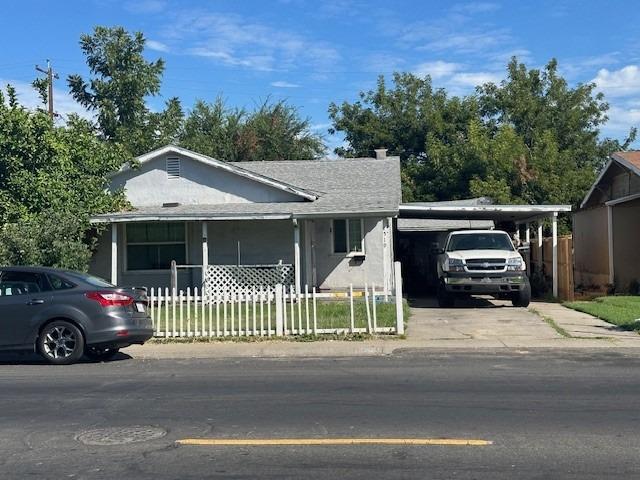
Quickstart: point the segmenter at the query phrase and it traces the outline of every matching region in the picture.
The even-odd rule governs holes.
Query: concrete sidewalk
[[[134,357],[145,359],[263,357],[337,357],[390,355],[418,349],[458,350],[543,349],[589,349],[640,348],[640,335],[634,332],[625,331],[589,315],[568,309],[557,303],[539,302],[532,303],[530,309],[511,307],[510,302],[481,298],[475,298],[461,304],[458,308],[438,308],[434,299],[413,300],[406,339],[391,338],[360,341],[327,341],[305,342],[283,341],[188,343],[147,344],[143,346],[132,346],[122,351]],[[568,337],[561,335],[542,318],[547,316],[568,333]]]

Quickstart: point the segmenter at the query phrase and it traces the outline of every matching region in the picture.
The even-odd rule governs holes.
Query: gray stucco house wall
[[[92,222],[103,225],[104,230],[90,267],[91,272],[122,285],[168,288],[172,278],[166,261],[173,257],[182,267],[178,269],[178,288],[203,287],[203,270],[216,265],[262,266],[289,265],[295,267],[297,288],[314,287],[323,290],[341,290],[375,284],[379,289],[391,287],[393,252],[392,238],[393,218],[397,216],[400,199],[400,170],[398,157],[325,160],[227,163],[174,146],[168,146],[139,157],[134,168],[127,166],[112,176],[111,189],[123,189],[133,209],[94,216]]]

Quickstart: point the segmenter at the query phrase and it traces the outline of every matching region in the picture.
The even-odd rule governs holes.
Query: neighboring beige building
[[[581,204],[579,211],[573,215],[575,273],[575,284],[587,287],[597,286],[602,287],[608,284],[615,285],[617,291],[627,291],[631,283],[640,280],[640,150],[614,153]]]

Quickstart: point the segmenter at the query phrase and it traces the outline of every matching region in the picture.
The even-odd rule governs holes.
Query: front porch
[[[368,218],[351,220],[322,218],[295,219],[289,218],[255,218],[167,219],[129,218],[118,221],[112,220],[104,233],[90,267],[91,272],[108,279],[114,284],[177,291],[196,288],[205,294],[244,293],[262,289],[274,292],[275,284],[282,284],[296,292],[304,292],[306,287],[324,291],[333,290],[363,289],[367,285],[375,285],[379,291],[390,292],[392,271],[391,219]],[[345,247],[346,252],[337,252],[334,228],[335,222],[342,222],[341,228],[351,230],[351,244],[361,243],[361,253],[354,255]]]

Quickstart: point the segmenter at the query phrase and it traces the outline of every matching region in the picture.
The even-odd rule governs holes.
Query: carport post
[[[558,212],[554,212],[552,218],[552,268],[553,272],[552,276],[553,294],[554,297],[558,297],[558,245],[557,222],[557,218]]]
[[[538,253],[539,251],[538,260],[538,264],[540,272],[542,272],[543,262],[543,228],[542,224],[540,220],[538,220],[537,237]]]
[[[395,290],[396,314],[396,332],[399,336],[404,334],[404,318],[403,303],[402,284],[401,267],[401,263],[396,261],[394,264]]]
[[[117,285],[118,277],[118,243],[117,245],[118,237],[118,223],[112,223],[111,226],[111,282],[113,285]]]
[[[526,230],[525,233],[525,241],[527,245],[530,245],[530,224],[528,221],[525,225]]]

